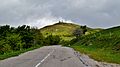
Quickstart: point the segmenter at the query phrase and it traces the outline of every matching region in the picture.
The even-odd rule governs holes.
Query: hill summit
[[[72,39],[74,36],[73,37],[72,32],[77,28],[81,26],[76,24],[70,23],[60,22],[59,20],[59,22],[52,25],[49,25],[44,27],[40,29],[41,33],[46,36],[51,35],[57,35],[66,40],[68,39]]]

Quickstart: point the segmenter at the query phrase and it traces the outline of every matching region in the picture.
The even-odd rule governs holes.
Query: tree
[[[77,37],[75,38],[77,38],[82,35],[86,33],[84,32],[87,32],[87,26],[85,25],[86,26],[82,26],[78,28],[77,28],[73,31],[73,35]]]
[[[86,31],[87,33],[87,26],[85,25],[86,26],[81,26],[81,28],[84,35]]]
[[[34,29],[29,26],[25,25],[19,26],[16,28],[8,26],[10,25],[6,25],[4,26],[0,26],[0,54],[2,54],[12,51],[16,51],[17,50],[18,51],[24,49],[30,48],[35,46],[39,44],[40,45],[42,45],[44,40],[44,38],[42,34],[39,29],[35,28]]]
[[[16,29],[15,33],[16,32],[18,34],[20,34],[22,42],[24,42],[25,43],[23,47],[24,48],[29,48],[33,46],[34,38],[33,34],[31,32],[30,26],[24,25],[20,26]]]
[[[21,35],[20,37],[19,34],[8,34],[6,38],[5,37],[6,43],[5,42],[6,46],[8,43],[10,45],[12,50],[21,50],[22,49],[24,44],[21,39]]]
[[[56,35],[50,35],[46,37],[45,40],[45,44],[50,45],[58,45],[60,41],[60,37]]]
[[[5,42],[5,40],[0,40],[0,54],[4,54],[4,50],[3,50]]]
[[[8,34],[6,33],[10,33],[11,29],[10,31],[10,26],[8,25],[4,25],[6,26],[0,26],[0,36],[2,37],[4,37]]]
[[[73,31],[73,35],[77,37],[75,38],[77,38],[83,34],[82,29],[81,28],[77,28]]]
[[[36,28],[32,28],[31,31],[32,36],[33,34],[34,41],[34,45],[43,45],[43,42],[44,38],[40,30]]]

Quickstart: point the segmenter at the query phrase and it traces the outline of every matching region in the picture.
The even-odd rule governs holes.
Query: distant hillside
[[[44,35],[50,34],[57,35],[71,35],[72,34],[71,30],[72,31],[78,27],[80,26],[75,24],[69,23],[55,23],[57,24],[47,26],[42,28],[41,31]]]
[[[47,36],[48,35],[52,35],[50,34],[54,35],[58,35],[65,39],[69,39],[73,38],[72,34],[73,30],[74,30],[79,27],[81,26],[71,23],[54,23],[56,24],[46,26],[40,29],[40,31],[41,31],[43,35]]]
[[[78,41],[73,44],[71,44],[74,48],[75,49],[79,51],[87,54],[91,57],[97,60],[101,61],[119,63],[120,65],[120,26],[116,26],[118,27],[115,27],[103,30],[99,32],[92,34],[84,36],[79,38],[79,41]]]
[[[120,50],[120,26],[116,27],[115,27],[103,30],[94,34],[88,35],[81,37],[79,42],[75,43],[79,45],[80,45],[80,44],[88,46],[94,46],[100,48],[106,48],[104,49],[108,48],[114,50]]]
[[[75,38],[72,33],[73,33],[73,32],[76,28],[80,28],[82,26],[75,24],[71,23],[59,22],[52,25],[49,25],[42,28],[40,30],[44,36],[47,36],[52,34],[53,35],[58,35],[64,40],[70,40],[74,38]],[[103,29],[96,29],[88,28],[87,26],[87,30],[86,35],[92,34],[100,31],[101,30]]]

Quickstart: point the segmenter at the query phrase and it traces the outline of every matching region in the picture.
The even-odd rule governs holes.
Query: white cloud
[[[29,25],[35,27],[41,28],[45,26],[54,24],[55,23],[59,23],[57,22],[62,21],[68,23],[74,23],[70,20],[66,20],[60,17],[59,18],[53,17],[45,17],[43,18],[37,19],[33,21],[26,24],[27,25]]]
[[[29,25],[41,27],[45,26],[49,24],[53,24],[53,23],[62,19],[63,20],[71,20],[71,22],[75,22],[81,24],[85,24],[91,27],[104,27],[104,28],[117,25],[120,25],[120,7],[120,0],[56,0],[58,1],[54,0],[0,0],[0,24],[11,24],[12,26],[16,26],[24,24],[28,24]]]

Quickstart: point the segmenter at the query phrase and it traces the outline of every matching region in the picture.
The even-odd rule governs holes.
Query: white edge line
[[[54,51],[53,49],[52,52],[50,52],[47,56],[43,57],[45,58],[41,60],[35,67],[37,67],[41,65],[41,63],[45,61]]]

